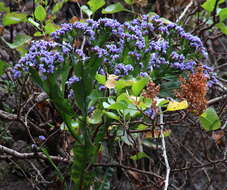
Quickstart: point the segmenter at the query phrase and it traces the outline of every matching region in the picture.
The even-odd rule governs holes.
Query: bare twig
[[[0,151],[2,151],[10,155],[11,156],[15,157],[19,159],[36,159],[40,158],[41,159],[48,160],[48,157],[42,153],[41,152],[27,153],[21,153],[12,149],[6,147],[2,145],[0,145]],[[61,162],[70,163],[70,160],[62,157],[56,156],[50,156],[51,159],[55,161]],[[11,158],[9,157],[4,157],[7,158]]]
[[[179,23],[180,21],[185,15],[188,10],[192,5],[193,4],[193,0],[191,0],[189,4],[186,6],[184,10],[180,16],[177,20],[176,23]]]
[[[17,120],[17,115],[16,114],[12,114],[4,111],[2,110],[0,110],[0,119],[6,120],[9,121],[13,121]]]
[[[226,98],[227,98],[227,95],[222,95],[224,96],[217,97],[212,99],[208,101],[208,105],[214,104],[215,103]]]
[[[99,163],[95,163],[97,164],[93,164],[92,166],[96,166],[96,167],[100,166],[105,167],[115,167],[122,168],[128,170],[134,171],[140,173],[148,175],[159,178],[160,179],[164,180],[165,179],[161,176],[160,176],[157,174],[150,171],[146,171],[135,168],[134,168],[120,164],[111,164]]]
[[[163,156],[165,161],[166,171],[165,183],[164,190],[167,190],[169,185],[169,177],[171,168],[170,167],[167,155],[166,146],[164,134],[164,128],[163,113],[161,109],[162,108],[159,108],[160,112],[160,122],[161,134],[162,146]]]

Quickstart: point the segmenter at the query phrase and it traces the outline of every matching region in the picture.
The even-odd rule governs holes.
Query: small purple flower
[[[103,85],[100,85],[98,89],[101,91],[105,90],[107,88]]]
[[[154,110],[150,108],[144,111],[144,113],[145,115],[153,120],[156,114]]]
[[[80,81],[80,78],[75,76],[73,76],[70,78],[69,79],[66,83],[67,84],[70,86],[74,84],[75,83]]]
[[[148,77],[149,76],[147,72],[140,72],[139,76],[140,75],[142,77]]]
[[[92,106],[88,108],[88,114],[90,114],[96,109],[94,108],[96,107]]]
[[[83,51],[84,50],[78,49],[76,49],[75,52],[78,56],[82,58],[86,56],[85,55]]]
[[[71,88],[68,94],[68,98],[73,98],[74,96],[74,92]]]
[[[97,53],[99,58],[106,56],[108,53],[107,54],[107,50],[104,49],[97,46],[96,46],[91,49]]]
[[[46,140],[46,137],[41,135],[42,136],[37,137],[42,141]]]
[[[134,70],[133,66],[129,64],[127,65],[121,64],[121,63],[117,65],[114,70],[114,74],[117,75],[123,76],[128,75],[129,72]]]

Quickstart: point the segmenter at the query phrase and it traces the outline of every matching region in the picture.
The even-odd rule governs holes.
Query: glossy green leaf
[[[104,85],[106,82],[106,76],[100,74],[96,74],[96,77],[95,78],[99,83]]]
[[[18,34],[15,38],[13,43],[10,43],[6,41],[2,38],[3,41],[12,49],[18,48],[19,47],[29,42],[29,40],[30,42],[32,38],[30,36],[23,34]]]
[[[9,26],[7,25],[15,24],[23,22],[25,22],[27,18],[26,19],[27,15],[28,14],[23,13],[12,12],[5,14],[3,17],[2,22],[4,26]]]
[[[102,10],[102,14],[113,14],[119,12],[125,11],[126,10],[122,4],[120,3],[114,3],[116,4],[112,4],[108,6],[104,9]]]
[[[92,12],[94,13],[99,9],[105,5],[105,0],[89,0],[87,4],[88,4]]]
[[[126,101],[122,100],[117,102],[113,104],[112,104],[107,108],[109,109],[118,110],[127,109],[128,107],[128,105]]]
[[[40,21],[44,21],[46,17],[46,12],[45,8],[41,5],[38,5],[35,10],[34,13],[35,18]]]
[[[143,124],[139,124],[136,129],[139,130],[143,130],[148,128],[148,126]]]
[[[57,30],[57,26],[53,23],[47,23],[44,27],[46,34],[51,34],[51,33],[56,31]]]
[[[210,131],[218,129],[221,127],[221,122],[216,112],[213,108],[209,107],[206,111],[199,116],[199,119],[201,127],[207,131]]]
[[[125,93],[120,94],[117,98],[117,102],[122,100],[128,103],[129,104],[133,102],[129,99],[129,96]]]
[[[214,10],[215,4],[217,0],[206,0],[201,6],[201,7],[210,13]],[[220,4],[224,2],[226,0],[219,0],[218,4]]]
[[[215,25],[221,32],[227,35],[227,26],[223,23],[219,23]]]
[[[169,102],[169,100],[165,99],[161,98],[163,99],[158,99],[157,103],[159,107],[167,107],[167,106]]]
[[[134,0],[124,0],[124,2],[130,5],[132,5],[134,2]]]
[[[55,13],[56,13],[63,7],[64,3],[65,2],[59,2],[55,4],[52,10],[53,15]]]
[[[140,95],[141,92],[144,88],[149,80],[148,78],[143,78],[135,82],[132,86],[132,91],[133,95],[137,96]]]
[[[81,5],[81,10],[89,17],[94,13],[85,5],[83,5],[82,7]]]
[[[38,31],[34,33],[33,36],[35,37],[39,37],[44,35],[44,34]]]
[[[115,87],[118,91],[119,90],[124,89],[122,88],[128,87],[133,85],[134,81],[124,80],[118,80],[117,82],[116,80]]]
[[[135,160],[135,161],[143,158],[149,158],[149,157],[146,153],[142,152],[140,152],[132,156],[130,156],[130,159]]]
[[[220,18],[220,22],[223,22],[226,18],[227,20],[227,8],[222,8],[220,12],[219,11],[218,15]]]
[[[120,117],[115,114],[116,113],[104,111],[103,112],[108,118],[116,120],[120,120]]]

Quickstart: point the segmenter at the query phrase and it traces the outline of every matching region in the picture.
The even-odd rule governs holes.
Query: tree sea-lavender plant
[[[49,96],[70,132],[75,139],[74,149],[74,157],[72,169],[72,178],[74,182],[74,189],[88,189],[94,179],[94,170],[90,166],[96,162],[98,153],[106,132],[113,121],[118,121],[127,119],[132,120],[139,117],[153,119],[155,112],[150,109],[151,105],[151,101],[140,94],[150,79],[160,87],[159,97],[168,97],[175,98],[174,92],[179,86],[179,82],[178,77],[181,75],[187,78],[189,74],[195,72],[195,68],[207,57],[206,51],[200,39],[197,37],[185,32],[183,28],[173,23],[163,23],[158,16],[151,17],[144,15],[144,16],[122,24],[115,20],[106,18],[99,19],[98,21],[88,20],[71,24],[63,24],[62,28],[51,34],[51,41],[34,41],[25,57],[21,58],[19,62],[13,69],[14,78],[19,78],[23,72],[29,72],[33,81],[41,87]],[[205,74],[211,85],[216,81],[215,77],[207,66],[203,66]],[[79,123],[79,130],[75,130],[71,124],[74,119]]]

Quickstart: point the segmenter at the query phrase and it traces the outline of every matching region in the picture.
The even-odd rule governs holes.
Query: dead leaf
[[[75,16],[73,16],[69,21],[70,23],[74,23],[80,21],[80,18],[79,18]]]
[[[213,131],[212,136],[213,139],[215,140],[216,144],[220,144],[222,140],[222,138],[224,135],[224,131],[222,130],[218,130],[220,131]]]
[[[0,37],[2,35],[4,31],[4,27],[0,25]]]
[[[107,82],[106,80],[105,87],[106,87],[110,89],[114,88],[116,84],[116,80],[118,79],[118,76],[111,74],[112,75],[108,75]]]

